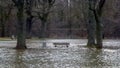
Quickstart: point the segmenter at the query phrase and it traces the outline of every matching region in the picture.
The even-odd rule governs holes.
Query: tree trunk
[[[25,26],[26,26],[25,22],[24,18],[25,20],[24,15],[24,0],[20,0],[18,1],[19,3],[17,7],[18,9],[17,16],[18,20],[17,25],[17,44],[16,49],[26,49],[27,47],[26,46],[25,33]]]
[[[1,37],[5,37],[5,18],[4,11],[1,10],[1,15],[2,19],[1,17],[1,24],[0,22],[1,28]]]
[[[47,25],[46,21],[42,21],[41,25],[40,36],[39,38],[46,38],[46,30],[47,26],[45,25]]]
[[[69,31],[68,29],[68,34],[67,34],[69,38],[72,38],[72,25],[71,20],[68,20],[68,27]]]
[[[29,14],[28,16],[29,16],[26,21],[26,36],[28,39],[31,38],[31,34],[32,24],[32,18]]]
[[[106,0],[99,0],[95,7],[96,7],[95,10],[93,10],[96,22],[96,48],[100,48],[100,50],[103,46],[102,40],[103,36],[102,31],[102,24],[101,20],[102,10],[104,6]]]
[[[4,23],[6,22],[2,22],[1,27],[1,37],[5,37],[5,24]]]
[[[102,35],[103,37],[102,30],[102,23],[100,21],[100,17],[96,11],[94,11],[94,14],[96,22],[96,47],[98,48],[102,48],[103,44],[102,43]]]
[[[96,25],[96,40],[97,48],[102,48],[103,47],[102,40],[102,35],[103,37],[102,30],[102,24],[99,22],[97,22]]]
[[[100,48],[101,50],[102,46],[104,45],[102,44],[102,37],[103,35],[102,35],[102,23],[100,22],[101,14],[102,14],[102,9],[105,3],[105,0],[98,0],[98,1],[97,0],[89,0],[89,23],[88,26],[90,26],[88,27],[88,45],[91,45],[90,42],[94,42],[95,38],[93,39],[93,36],[95,36],[96,35],[96,46],[95,46],[96,48]],[[94,19],[95,20],[95,22],[93,21],[92,20]],[[96,26],[95,28],[94,26]],[[93,30],[91,28],[93,28]],[[95,31],[95,29],[97,30]],[[95,34],[94,32],[96,32]],[[92,23],[92,24],[89,24]],[[92,32],[92,31],[94,31]],[[90,11],[91,10],[91,11]],[[92,15],[93,14],[93,15]],[[91,21],[90,20],[91,20]],[[94,27],[94,28],[93,27]],[[92,30],[92,31],[91,30]],[[92,34],[93,34],[93,35]],[[90,40],[91,39],[91,40]],[[90,41],[90,42],[89,42]]]
[[[92,6],[90,4],[89,2],[89,4],[88,17],[87,27],[88,37],[88,41],[87,46],[91,47],[95,46],[95,28],[96,24],[95,23],[94,14],[92,10],[91,11]]]

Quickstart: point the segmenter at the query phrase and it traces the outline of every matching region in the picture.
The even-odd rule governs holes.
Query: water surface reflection
[[[32,43],[32,46],[28,46],[30,47],[26,50],[15,50],[11,48],[0,48],[0,68],[74,68],[89,67],[93,68],[94,67],[104,68],[109,67],[116,67],[120,66],[120,53],[119,55],[120,50],[118,49],[106,49],[98,50],[93,48],[89,49],[91,48],[82,47],[78,46],[78,43],[72,43],[70,46],[70,47],[61,46],[55,47],[50,44],[47,43],[45,47],[41,46],[44,44]],[[107,43],[105,42],[103,43],[107,44],[108,44],[108,40]],[[118,41],[117,43],[119,43]],[[113,42],[112,43],[113,45]]]

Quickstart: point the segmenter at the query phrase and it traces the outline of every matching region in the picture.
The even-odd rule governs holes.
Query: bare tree
[[[55,2],[55,0],[36,0],[37,4],[36,2],[36,6],[37,10],[35,12],[37,13],[38,17],[41,21],[41,23],[40,36],[38,37],[43,38],[47,37],[47,32],[46,34],[47,30],[48,22],[47,24],[48,17],[51,11],[51,9],[53,6]]]

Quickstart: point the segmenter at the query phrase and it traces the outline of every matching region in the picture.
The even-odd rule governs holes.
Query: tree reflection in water
[[[24,60],[24,54],[25,50],[16,50],[15,59],[15,68],[28,68],[27,65]]]
[[[99,50],[100,49],[88,48],[86,52],[86,64],[84,65],[91,67],[100,67],[105,65],[103,64],[107,64],[104,62],[103,63],[102,53],[103,53],[101,49]]]

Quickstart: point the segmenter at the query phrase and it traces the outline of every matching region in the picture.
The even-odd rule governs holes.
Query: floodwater
[[[102,50],[98,50],[93,48],[88,48],[84,47],[86,44],[87,40],[85,39],[51,39],[47,40],[29,40],[27,41],[27,45],[28,49],[26,50],[16,50],[12,48],[15,47],[16,43],[16,41],[0,41],[0,68],[114,68],[119,68],[120,66],[120,40],[104,40],[104,48]],[[57,45],[57,47],[56,47],[52,44],[57,42],[58,43],[70,43],[69,47],[66,47],[66,45]]]

